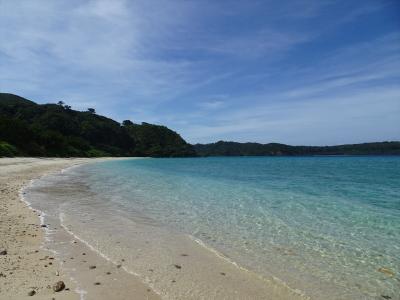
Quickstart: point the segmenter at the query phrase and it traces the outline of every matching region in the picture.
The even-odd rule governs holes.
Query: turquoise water
[[[308,295],[316,299],[326,295],[326,299],[399,299],[400,291],[400,157],[232,157],[223,158],[144,159],[112,161],[84,166],[73,170],[80,173],[80,181],[89,187],[90,191],[126,215],[142,216],[166,228],[191,235],[225,255],[238,264],[263,276],[273,276],[287,283],[290,287],[304,291]]]

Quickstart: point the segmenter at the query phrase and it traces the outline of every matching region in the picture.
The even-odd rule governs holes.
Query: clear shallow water
[[[70,187],[61,194],[68,196],[56,209],[73,225],[73,217],[99,229],[106,219],[107,227],[121,226],[123,219],[130,218],[141,224],[160,227],[168,231],[189,234],[222,253],[235,262],[266,277],[273,276],[317,299],[384,299],[381,295],[399,299],[400,292],[400,157],[250,157],[229,158],[142,159],[99,163],[72,169],[56,180],[70,183]],[[97,247],[101,248],[106,239],[97,238]],[[129,237],[129,231],[120,228],[119,233]],[[94,218],[100,211],[105,219]],[[82,228],[74,229],[84,235]],[[82,188],[73,190],[78,185]]]

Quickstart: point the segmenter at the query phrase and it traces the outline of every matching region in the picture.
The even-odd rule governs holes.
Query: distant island
[[[0,156],[69,157],[137,156],[150,157],[184,157],[207,156],[285,156],[336,155],[400,155],[400,142],[384,142],[331,146],[293,146],[275,143],[264,144],[254,143],[241,143],[220,141],[216,143],[190,145],[176,132],[164,126],[146,123],[136,124],[128,119],[121,123],[97,114],[94,108],[89,108],[85,111],[76,111],[61,101],[56,104],[38,104],[19,96],[7,93],[0,93]]]
[[[292,146],[283,144],[275,143],[262,144],[258,143],[244,143],[220,141],[216,143],[204,144],[199,144],[193,145],[197,155],[202,156],[306,156],[329,155],[400,155],[400,142],[395,141],[389,142],[381,142],[343,145],[331,146]]]

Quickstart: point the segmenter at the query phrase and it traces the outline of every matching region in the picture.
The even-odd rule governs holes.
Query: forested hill
[[[61,157],[135,156],[168,157],[206,156],[234,156],[325,155],[400,155],[400,142],[388,142],[318,147],[320,146],[292,146],[274,143],[265,144],[228,142],[220,141],[216,143],[190,145],[183,140],[180,135],[164,126],[155,125],[146,123],[136,124],[126,119],[122,124],[106,117],[96,114],[93,107],[84,112],[74,110],[69,106],[63,103],[38,105],[34,102],[12,94],[0,93],[0,156],[38,156]]]
[[[326,155],[400,155],[400,142],[385,142],[371,143],[355,144],[332,146],[291,146],[283,144],[273,143],[266,144],[252,143],[243,143],[219,141],[220,142],[208,144],[198,144],[194,145],[196,153],[200,156],[278,156],[282,155],[295,156]]]
[[[111,119],[96,114],[94,109],[90,108],[84,112],[74,110],[64,103],[39,105],[31,101],[12,94],[0,93],[0,156],[37,156],[70,157],[126,156],[178,157],[195,156],[194,148],[185,142],[177,133],[164,126],[155,125],[146,123],[135,124],[127,119],[121,124]]]

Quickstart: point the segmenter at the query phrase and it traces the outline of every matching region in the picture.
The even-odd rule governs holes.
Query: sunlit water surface
[[[87,165],[71,169],[52,181],[69,182],[68,198],[59,207],[64,218],[86,220],[98,228],[120,226],[113,218],[106,218],[107,214],[119,215],[139,222],[190,235],[223,254],[241,266],[265,276],[273,276],[315,298],[325,295],[327,299],[400,299],[400,157],[234,157],[224,158],[142,159],[111,161]],[[119,227],[118,232],[128,239],[130,233]],[[95,210],[105,218],[89,218]],[[86,228],[71,228],[78,233]],[[91,198],[85,207],[83,200]],[[79,185],[81,190],[74,190]]]

